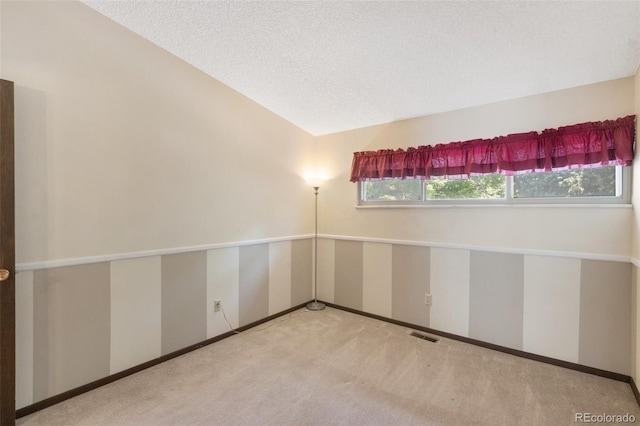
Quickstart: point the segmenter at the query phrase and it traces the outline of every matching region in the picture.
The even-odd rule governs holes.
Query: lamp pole
[[[314,246],[314,300],[306,305],[307,309],[314,311],[322,310],[325,308],[325,304],[318,302],[317,297],[317,270],[318,248],[318,196],[319,186],[314,185],[315,201],[315,223]]]

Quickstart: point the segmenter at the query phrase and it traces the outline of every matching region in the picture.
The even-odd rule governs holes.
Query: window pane
[[[475,176],[466,179],[454,179],[432,178],[426,181],[426,195],[427,199],[437,200],[468,199],[498,199],[505,198],[505,176],[498,174],[491,175]]]
[[[368,181],[364,182],[362,196],[363,201],[421,201],[421,180],[413,179],[408,179],[404,180],[398,179],[386,179],[388,180]]]
[[[612,196],[616,196],[616,166],[607,166],[593,169],[580,169],[551,172],[528,173],[514,176],[514,198],[570,197]]]

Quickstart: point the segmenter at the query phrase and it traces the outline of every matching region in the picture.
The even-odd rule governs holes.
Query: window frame
[[[366,181],[357,182],[357,207],[422,207],[445,206],[506,206],[529,205],[619,205],[630,204],[631,194],[632,166],[616,166],[616,196],[559,197],[542,197],[514,198],[513,193],[513,176],[505,176],[505,198],[495,199],[425,199],[426,191],[425,187],[427,179],[421,180],[421,194],[423,199],[419,201],[390,200],[370,201],[363,200],[366,191],[364,187]]]

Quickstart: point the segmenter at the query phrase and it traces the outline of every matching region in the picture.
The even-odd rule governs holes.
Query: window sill
[[[423,204],[403,205],[399,204],[393,205],[356,205],[355,209],[410,209],[437,208],[435,209],[448,208],[631,208],[634,206],[629,203],[607,203],[595,204],[573,203],[566,204],[552,203],[520,203],[506,204],[488,203],[486,204]]]

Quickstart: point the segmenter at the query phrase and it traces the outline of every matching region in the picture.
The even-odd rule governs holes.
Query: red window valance
[[[501,172],[507,174],[523,171],[543,171],[560,170],[574,167],[590,167],[608,165],[631,165],[633,158],[635,131],[635,115],[613,120],[584,123],[536,132],[521,133],[487,139],[481,139],[405,149],[356,152],[354,155],[350,180],[354,182],[372,179],[393,178],[405,178],[454,177]]]

